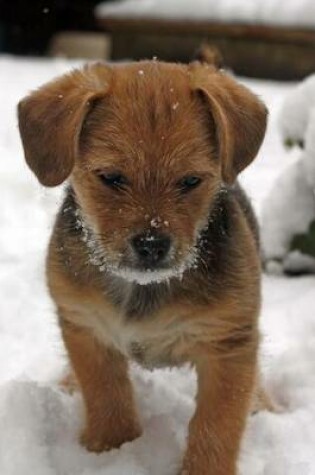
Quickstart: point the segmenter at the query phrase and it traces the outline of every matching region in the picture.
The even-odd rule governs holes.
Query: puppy
[[[115,66],[94,64],[66,75],[44,86],[21,101],[18,109],[20,130],[27,163],[44,186],[57,186],[69,179],[65,198],[57,217],[49,248],[47,264],[48,285],[57,309],[64,342],[85,401],[86,425],[80,440],[89,450],[99,452],[113,448],[139,437],[141,432],[128,371],[128,360],[133,359],[147,367],[177,366],[189,362],[196,368],[198,383],[195,414],[190,422],[186,453],[179,473],[193,475],[235,475],[239,448],[256,381],[258,337],[257,319],[260,307],[260,265],[257,227],[251,207],[236,181],[237,176],[255,157],[264,136],[266,124],[266,108],[250,91],[213,67],[196,62],[186,65],[145,61]]]

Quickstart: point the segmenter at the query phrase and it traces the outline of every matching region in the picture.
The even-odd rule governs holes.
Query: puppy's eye
[[[128,181],[124,176],[118,173],[98,173],[99,178],[101,179],[102,183],[108,187],[119,189],[123,188],[127,185]]]
[[[181,192],[186,193],[200,185],[201,181],[202,181],[201,178],[200,178],[196,176],[186,176],[178,182],[178,186],[179,186]]]

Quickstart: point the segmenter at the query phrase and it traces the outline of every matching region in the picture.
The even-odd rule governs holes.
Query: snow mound
[[[280,128],[284,141],[294,144],[296,142],[304,143],[305,139],[305,135],[309,122],[311,112],[315,105],[315,75],[311,75],[295,87],[285,99],[280,115]]]
[[[120,449],[97,455],[89,453],[79,445],[78,438],[82,426],[83,416],[82,402],[79,394],[71,395],[66,394],[56,387],[40,385],[34,382],[13,382],[0,386],[0,423],[2,434],[0,441],[0,473],[4,475],[53,475],[57,474],[96,475],[173,475],[178,468],[186,434],[188,420],[193,410],[193,391],[195,384],[192,372],[186,369],[175,373],[171,371],[151,374],[134,369],[134,376],[144,429],[143,435],[134,442],[124,444]],[[14,456],[12,450],[19,456]]]
[[[311,224],[315,219],[315,75],[312,75],[295,87],[285,99],[279,116],[281,133],[284,142],[290,146],[298,144],[300,148],[297,159],[293,163],[289,162],[288,166],[275,183],[264,204],[262,215],[262,227],[261,236],[266,261],[276,260],[281,262],[281,267],[291,272],[305,271],[310,272],[315,272],[315,259],[290,250],[293,236],[307,233]]]
[[[97,455],[89,453],[78,444],[78,436],[82,428],[83,418],[82,400],[79,394],[70,395],[63,392],[54,384],[45,385],[30,381],[13,381],[0,386],[0,425],[2,432],[0,439],[0,473],[6,475],[53,475],[58,473],[69,475],[173,475],[177,472],[184,449],[188,422],[194,410],[194,397],[196,386],[195,375],[190,369],[145,371],[133,365],[131,373],[143,429],[143,435],[133,442],[124,444],[120,449]],[[315,374],[313,370],[315,355],[315,324],[311,308],[314,307],[314,279],[292,282],[283,278],[267,278],[264,284],[266,297],[263,331],[267,333],[263,354],[263,367],[271,395],[285,409],[279,413],[262,412],[250,418],[241,453],[240,465],[241,475],[315,475],[315,456],[314,452],[315,436],[314,426],[315,422]],[[302,306],[304,310],[303,325],[296,315]],[[288,295],[298,295],[302,297],[288,299]],[[279,293],[275,296],[272,291],[276,287]]]
[[[308,184],[302,160],[299,160],[289,166],[281,176],[277,180],[274,187],[266,199],[264,205],[262,216],[261,237],[264,254],[266,260],[275,260],[282,261],[289,257],[290,251],[290,246],[293,236],[297,234],[306,232],[311,222],[315,217],[314,206],[314,195]]]

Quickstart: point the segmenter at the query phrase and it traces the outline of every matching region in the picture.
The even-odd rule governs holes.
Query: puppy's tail
[[[194,61],[199,61],[199,62],[208,64],[213,66],[217,69],[223,69],[225,65],[224,64],[224,60],[222,55],[219,49],[218,48],[207,43],[202,43],[196,51],[193,58]]]

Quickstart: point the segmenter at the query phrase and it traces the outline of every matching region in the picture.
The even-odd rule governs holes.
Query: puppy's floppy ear
[[[233,183],[239,173],[250,164],[255,157],[263,140],[266,128],[267,116],[267,109],[261,101],[245,87],[241,85],[224,73],[210,67],[194,64],[191,71],[193,87],[201,96],[214,120],[216,132],[218,150],[221,162],[222,176],[223,180],[229,184]]]
[[[81,70],[77,70],[45,85],[22,100],[18,106],[18,115],[19,127],[27,163],[42,184],[48,186],[55,186],[61,184],[71,173],[79,146],[80,133],[86,116],[96,100],[104,95],[108,89],[109,67],[99,64],[94,64]]]

